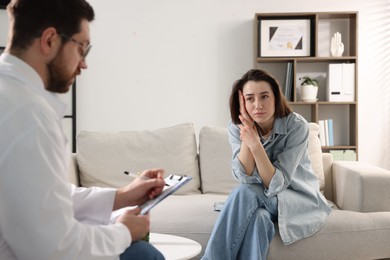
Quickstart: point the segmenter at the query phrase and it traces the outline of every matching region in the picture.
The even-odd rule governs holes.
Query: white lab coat
[[[127,228],[122,224],[108,225],[115,197],[115,190],[104,188],[78,188],[68,183],[67,178],[70,155],[68,151],[66,138],[62,130],[61,122],[66,106],[60,102],[56,94],[46,91],[41,79],[34,69],[21,60],[8,54],[1,54],[0,59],[0,258],[9,260],[18,259],[38,260],[53,259],[57,260],[66,259],[119,259],[119,255],[131,244],[131,236]]]

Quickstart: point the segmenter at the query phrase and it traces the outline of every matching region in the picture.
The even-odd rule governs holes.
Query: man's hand
[[[125,225],[129,230],[129,233],[130,231],[132,237],[132,241],[136,241],[142,239],[150,230],[150,220],[149,215],[137,215],[141,212],[139,208],[134,208],[136,209],[129,210],[127,211],[116,220],[116,223],[121,223]]]
[[[165,182],[163,178],[165,170],[161,169],[149,169],[151,170],[146,170],[141,173],[140,176],[126,186],[119,188],[117,191],[115,200],[113,210],[116,210],[124,207],[131,206],[139,205],[143,203],[148,200],[153,198],[160,194],[164,188]]]

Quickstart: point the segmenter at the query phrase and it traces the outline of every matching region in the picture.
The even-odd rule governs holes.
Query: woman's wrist
[[[255,152],[260,150],[264,148],[263,147],[261,143],[262,142],[258,142],[253,144],[252,144],[249,146],[248,147],[252,154]]]

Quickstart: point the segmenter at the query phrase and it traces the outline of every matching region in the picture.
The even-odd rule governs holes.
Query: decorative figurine
[[[336,57],[341,57],[344,51],[344,45],[341,40],[341,34],[338,32],[336,32],[332,38],[331,41],[331,49],[330,47],[331,56]]]

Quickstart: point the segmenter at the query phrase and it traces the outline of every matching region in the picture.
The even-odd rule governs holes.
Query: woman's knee
[[[232,194],[234,197],[255,198],[260,196],[261,197],[265,196],[264,193],[264,189],[262,185],[260,184],[241,184],[234,189],[236,190],[233,190]]]
[[[241,184],[235,188],[232,193],[233,194],[241,196],[244,196],[251,195],[253,192],[250,187],[250,186],[254,184]]]
[[[274,216],[266,209],[264,208],[259,208],[256,213],[257,221],[259,221],[259,224],[260,222],[262,227],[263,225],[265,232],[266,230],[268,234],[269,232],[269,235],[273,236],[275,232]]]

